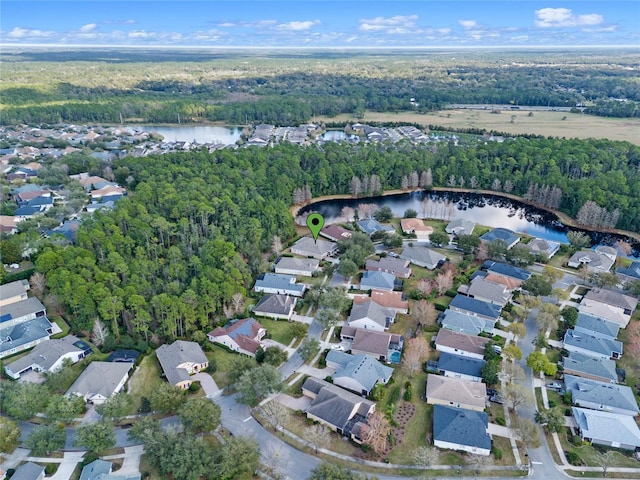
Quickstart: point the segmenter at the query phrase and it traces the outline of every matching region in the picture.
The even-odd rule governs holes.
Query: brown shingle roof
[[[439,331],[435,341],[436,345],[441,345],[471,353],[480,354],[484,353],[485,344],[490,340],[487,338],[475,336],[452,331],[444,328]]]

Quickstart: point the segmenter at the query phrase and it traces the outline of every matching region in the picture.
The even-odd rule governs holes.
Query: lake
[[[231,145],[241,138],[242,128],[238,127],[210,126],[152,126],[146,125],[137,127],[144,131],[157,133],[163,136],[165,142],[195,142],[200,144],[211,143],[216,144]]]
[[[374,204],[380,207],[386,205],[390,207],[395,217],[402,217],[407,209],[414,209],[420,218],[434,218],[448,221],[459,218],[469,220],[475,223],[495,228],[500,227],[507,228],[515,232],[562,243],[569,243],[566,234],[569,229],[560,223],[553,214],[503,197],[470,193],[413,191],[414,192],[378,197],[322,201],[305,207],[300,212],[301,214],[312,211],[316,211],[323,215],[327,224],[344,221],[341,217],[341,211],[343,207],[357,208],[362,204]],[[612,244],[619,238],[606,234],[584,231],[591,237],[593,245]],[[636,242],[633,255],[637,256],[640,252],[640,246]]]
[[[342,130],[327,130],[321,135],[322,140],[327,141],[335,141],[339,142],[348,139],[353,139],[359,137],[356,135],[348,135]]]

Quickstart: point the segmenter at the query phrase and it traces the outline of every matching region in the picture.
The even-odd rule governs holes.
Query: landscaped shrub
[[[582,446],[583,442],[581,437],[578,435],[573,435],[569,437],[569,442],[574,445],[577,446]]]
[[[557,402],[553,399],[550,399],[548,400],[549,408],[553,408],[557,406]]]
[[[453,298],[457,295],[457,291],[452,289],[450,289],[445,292],[446,297],[447,296]]]
[[[193,382],[189,387],[189,391],[192,392],[197,392],[199,391],[201,387],[199,382]]]
[[[398,400],[400,396],[400,387],[398,386],[391,390],[389,401],[389,404],[395,404]]]
[[[437,311],[443,312],[447,310],[447,306],[437,303],[434,304],[434,305]]]
[[[217,370],[217,364],[214,358],[209,361],[209,364],[205,370],[206,373],[212,374],[216,372]]]
[[[412,393],[411,389],[407,389],[404,391],[403,398],[406,401],[411,401]]]
[[[505,418],[501,417],[497,417],[496,420],[497,425],[506,426],[506,422]]]
[[[498,447],[493,447],[491,450],[492,453],[496,461],[497,460],[501,460],[503,455],[501,449],[497,448]]]
[[[572,451],[568,452],[565,452],[567,460],[571,465],[579,465],[581,464],[581,460],[579,456],[576,452]]]
[[[330,382],[328,383],[333,383],[332,377],[331,376],[327,376],[326,378],[325,376],[325,381]]]

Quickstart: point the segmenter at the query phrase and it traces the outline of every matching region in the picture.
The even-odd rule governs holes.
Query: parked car
[[[495,403],[499,404],[503,404],[504,402],[503,398],[501,396],[497,395],[494,395],[489,398],[489,401]]]
[[[487,388],[486,392],[489,397],[496,395],[499,395],[498,391],[495,389],[491,388]]]
[[[562,386],[560,383],[556,382],[553,382],[546,385],[546,388],[553,389],[558,389],[558,390],[562,388]]]
[[[494,345],[493,348],[495,352],[495,353],[500,354],[502,353],[502,347],[498,345]]]
[[[337,345],[332,345],[331,349],[339,351],[344,351],[344,347],[340,344],[335,344]]]

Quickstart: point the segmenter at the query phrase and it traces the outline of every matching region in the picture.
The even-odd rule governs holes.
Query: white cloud
[[[54,32],[50,31],[44,31],[36,29],[27,29],[19,27],[15,27],[12,31],[7,34],[11,38],[18,38],[41,37],[49,37],[54,35]]]
[[[451,33],[451,29],[449,28],[441,28],[436,30],[437,32],[443,35],[449,35],[447,34]]]
[[[356,36],[352,36],[346,39],[346,43],[352,43],[354,41],[358,39],[358,37]]]
[[[459,20],[458,23],[465,28],[473,28],[477,26],[477,24],[476,20]]]
[[[611,25],[611,26],[596,28],[586,28],[582,29],[582,31],[590,33],[602,33],[613,32],[617,31],[617,26],[615,25]]]
[[[276,27],[280,30],[291,31],[303,31],[308,30],[314,26],[320,23],[317,19],[313,21],[293,21],[285,23],[280,24]]]
[[[123,22],[125,24],[135,24],[136,22],[136,21],[132,19],[128,19]]]
[[[93,31],[96,27],[97,26],[96,23],[89,23],[91,24],[82,25],[84,26],[80,27],[80,31],[85,33]]]
[[[364,31],[377,31],[395,29],[403,29],[408,31],[415,27],[415,23],[418,18],[417,15],[402,16],[398,15],[391,17],[376,17],[372,19],[360,19],[359,22],[360,23],[359,30]]]
[[[226,28],[230,28],[237,27],[238,25],[234,23],[230,22],[224,22],[217,25],[219,27]]]
[[[535,26],[542,28],[561,27],[569,27],[582,26],[599,25],[604,21],[603,16],[599,14],[591,14],[575,15],[570,9],[564,8],[545,8],[535,11],[535,18],[534,22]]]
[[[142,30],[133,30],[128,33],[129,38],[146,38],[154,36],[153,32],[149,32]]]

